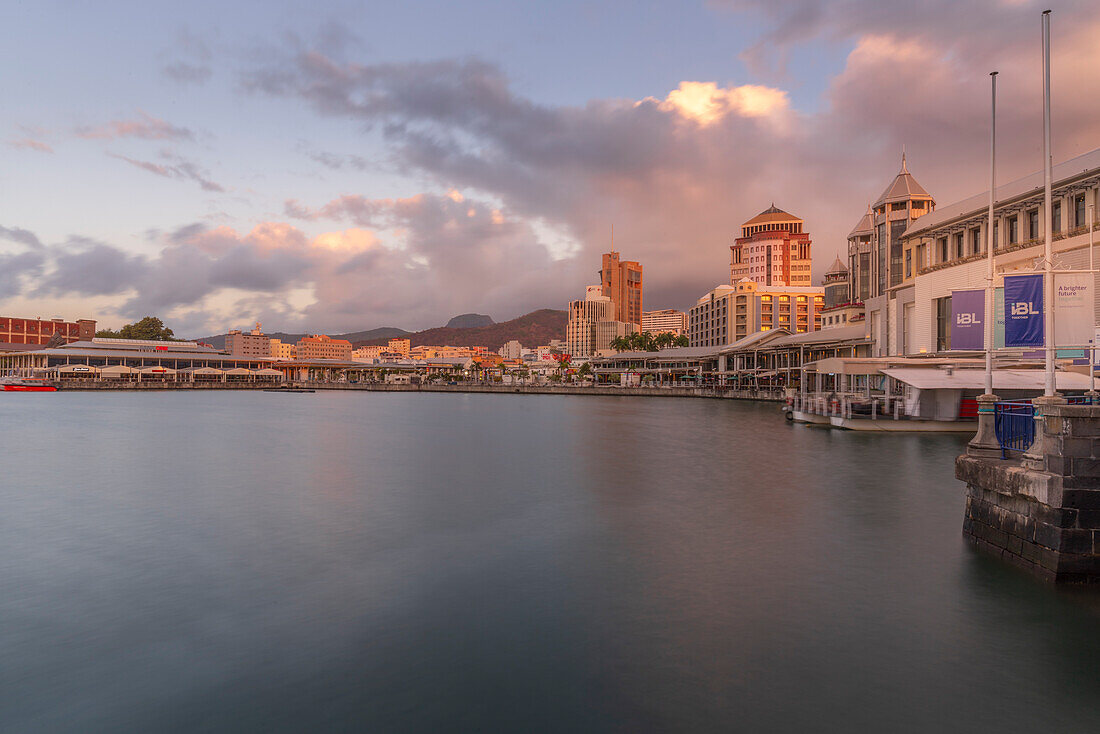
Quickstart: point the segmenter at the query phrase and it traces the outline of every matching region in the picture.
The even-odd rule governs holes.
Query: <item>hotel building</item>
[[[67,343],[90,340],[95,337],[96,320],[79,319],[74,322],[68,322],[61,319],[29,319],[14,317],[0,317],[0,343],[27,345],[46,345],[57,334]]]
[[[404,357],[409,357],[411,348],[411,340],[406,338],[391,338],[388,342],[388,351],[400,354]]]
[[[301,338],[296,344],[296,359],[300,361],[322,359],[351,360],[352,352],[352,347],[349,341],[341,339],[334,339],[326,335],[313,335]]]
[[[648,332],[652,334],[671,333],[678,336],[687,332],[687,316],[685,312],[673,309],[666,309],[662,310],[652,311],[642,313],[641,332]]]
[[[293,360],[296,356],[296,345],[282,342],[280,339],[270,339],[269,344],[270,356],[278,360]]]
[[[797,287],[763,288],[751,279],[745,278],[730,286],[720,285],[701,297],[688,313],[688,334],[690,347],[704,347],[721,346],[736,342],[756,332],[783,329],[795,334],[815,331],[820,329],[824,295],[822,287]]]
[[[731,247],[730,285],[734,285],[743,280],[748,279],[763,287],[811,287],[811,241],[808,233],[803,231],[803,220],[777,208],[774,204],[742,225],[742,234]]]

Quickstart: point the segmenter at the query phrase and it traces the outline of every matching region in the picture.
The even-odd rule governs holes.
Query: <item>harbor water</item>
[[[787,423],[776,405],[723,400],[490,394],[181,392],[133,393],[0,394],[0,732],[460,732],[1095,731],[1100,721],[1100,606],[1096,592],[1055,589],[970,548],[961,535],[965,489],[952,475],[966,436],[854,434]]]

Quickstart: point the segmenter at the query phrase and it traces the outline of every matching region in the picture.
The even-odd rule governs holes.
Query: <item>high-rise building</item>
[[[863,308],[862,303],[852,301],[851,296],[852,289],[849,280],[849,271],[838,256],[825,274],[823,283],[824,293],[824,305],[821,316],[821,328],[826,329],[863,323]]]
[[[613,305],[612,320],[638,325],[640,324],[643,310],[643,266],[635,261],[621,261],[619,252],[613,251],[602,255],[602,266],[599,274],[601,281],[601,293],[609,298]]]
[[[74,322],[67,322],[60,319],[28,319],[13,317],[0,317],[0,343],[42,345],[46,345],[56,335],[66,343],[81,341],[90,341],[95,337],[96,321],[81,319]]]
[[[410,339],[404,338],[391,338],[388,343],[388,350],[400,354],[404,357],[409,357],[411,348],[411,343]]]
[[[803,228],[803,220],[776,207],[774,204],[742,225],[741,235],[731,247],[730,285],[733,285],[746,278],[764,287],[811,287],[811,239]]]
[[[498,350],[498,354],[505,359],[520,359],[522,355],[523,349],[522,344],[517,340],[512,340],[507,342]]]
[[[574,357],[590,357],[608,350],[612,340],[619,336],[625,336],[635,330],[635,325],[619,321],[614,318],[615,307],[609,296],[601,295],[599,287],[587,287],[585,299],[570,302],[566,331],[565,352]]]
[[[285,343],[278,339],[270,339],[269,344],[270,356],[279,360],[293,360],[296,356],[296,345],[291,343]]]
[[[245,334],[238,330],[230,330],[226,335],[224,352],[232,356],[253,357],[271,357],[271,339],[262,333],[261,325],[258,321],[250,333]]]
[[[687,332],[687,316],[685,312],[673,309],[656,310],[642,313],[641,331],[653,334],[666,333],[671,333],[678,336]]]

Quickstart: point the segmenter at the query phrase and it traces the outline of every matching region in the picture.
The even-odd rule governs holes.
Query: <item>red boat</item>
[[[50,384],[41,378],[30,378],[8,377],[6,378],[0,378],[0,391],[21,392],[55,392],[59,388]]]

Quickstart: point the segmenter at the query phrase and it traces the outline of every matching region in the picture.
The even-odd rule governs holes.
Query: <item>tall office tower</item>
[[[747,278],[762,286],[811,287],[811,241],[808,233],[803,231],[803,220],[776,207],[773,203],[770,207],[743,224],[741,235],[731,247],[730,285]]]
[[[613,305],[612,320],[637,325],[641,324],[643,305],[643,294],[642,265],[635,261],[621,261],[619,253],[615,251],[603,254],[600,274],[602,294],[610,298]]]

